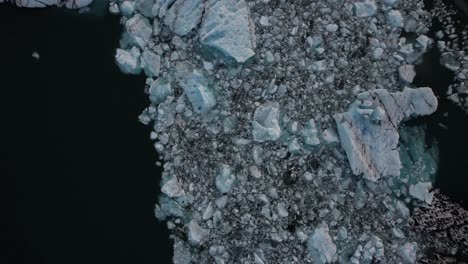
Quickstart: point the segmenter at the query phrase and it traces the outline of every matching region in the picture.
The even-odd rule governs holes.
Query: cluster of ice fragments
[[[415,88],[416,66],[435,42],[428,36],[432,16],[424,8],[423,2],[398,0],[365,1],[203,0],[126,0],[110,2],[109,11],[121,14],[124,27],[120,48],[116,54],[116,62],[123,72],[137,74],[145,72],[151,105],[140,116],[141,121],[154,127],[151,137],[163,163],[161,193],[155,212],[158,219],[166,221],[174,243],[174,263],[414,263],[428,253],[419,235],[407,226],[411,207],[431,204],[434,199],[432,180],[437,167],[436,149],[426,149],[424,140],[410,140],[424,137],[424,129],[400,129],[401,123],[415,117],[429,115],[436,111],[438,102],[431,88]]]
[[[423,128],[401,128],[401,123],[415,117],[429,115],[437,109],[437,99],[430,88],[415,88],[416,66],[435,41],[429,37],[432,16],[424,7],[423,1],[395,0],[332,0],[328,1],[242,0],[110,0],[109,13],[120,14],[124,31],[114,59],[123,73],[148,76],[146,88],[151,104],[140,116],[140,122],[154,126],[151,136],[164,168],[159,199],[155,212],[157,218],[166,222],[174,244],[173,263],[240,263],[247,264],[286,263],[411,263],[430,258],[431,244],[437,244],[438,254],[466,254],[467,231],[449,227],[448,232],[458,232],[457,240],[441,246],[447,240],[434,236],[426,237],[423,233],[433,228],[419,220],[439,209],[444,202],[432,191],[432,180],[437,167],[437,148],[426,148]],[[452,41],[451,48],[439,39],[436,46],[442,51],[441,64],[458,75],[453,90],[458,96],[464,92],[466,58],[464,51]],[[18,6],[42,7],[49,4],[84,5],[91,1],[31,1],[15,1]],[[456,33],[448,26],[449,40]],[[410,209],[414,207],[419,211],[412,216]],[[440,39],[448,32],[437,33]]]

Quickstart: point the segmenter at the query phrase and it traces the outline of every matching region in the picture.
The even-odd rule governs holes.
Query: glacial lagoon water
[[[159,190],[160,168],[154,165],[157,160],[157,155],[149,138],[150,128],[138,122],[138,115],[149,103],[143,89],[146,78],[123,75],[115,65],[113,56],[120,37],[121,29],[118,17],[78,15],[63,9],[49,9],[37,10],[13,8],[2,5],[0,9],[0,48],[2,59],[1,87],[7,94],[7,121],[4,127],[9,133],[8,142],[7,177],[14,182],[7,186],[12,193],[7,201],[14,204],[13,214],[1,214],[8,217],[7,233],[2,232],[2,240],[6,240],[8,247],[0,250],[0,263],[72,264],[93,263],[171,263],[172,247],[164,224],[155,219],[153,212]],[[34,51],[41,57],[38,61],[31,56]]]

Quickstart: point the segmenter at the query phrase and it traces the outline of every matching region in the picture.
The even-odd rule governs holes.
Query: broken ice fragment
[[[242,63],[246,61],[255,54],[254,50],[256,46],[254,26],[250,18],[250,13],[247,5],[244,0],[221,0],[217,1],[207,1],[205,4],[205,11],[199,31],[200,39],[201,43],[213,48],[219,51],[225,55],[234,58],[238,63]]]
[[[235,180],[235,176],[231,171],[230,167],[227,165],[223,164],[218,167],[217,172],[215,183],[216,186],[218,190],[222,193],[228,193],[231,189]]]
[[[450,52],[445,52],[441,54],[440,60],[440,64],[448,69],[452,71],[457,71],[460,67],[460,63],[457,59],[457,57],[454,53]]]
[[[147,49],[145,49],[142,54],[141,61],[142,67],[145,73],[148,77],[155,77],[159,75],[160,69],[160,56]]]
[[[131,17],[133,14],[135,10],[135,2],[131,1],[123,1],[120,5],[120,12],[123,16],[127,17]]]
[[[124,42],[127,42],[131,45],[135,45],[141,49],[145,48],[145,47],[149,40],[152,34],[152,28],[148,19],[139,14],[136,14],[125,22]]]
[[[293,154],[297,154],[300,151],[301,147],[297,139],[298,138],[294,138],[289,142],[288,147],[288,151]]]
[[[216,104],[216,100],[211,90],[208,86],[208,81],[201,71],[194,69],[184,73],[182,71],[180,76],[179,83],[182,87],[192,105],[193,109],[196,113],[205,113],[211,110]]]
[[[396,28],[400,28],[403,27],[404,24],[402,15],[401,15],[400,11],[396,10],[391,10],[386,14],[386,18],[389,25]]]
[[[158,78],[158,79],[152,82],[149,89],[149,95],[150,101],[154,104],[158,104],[164,101],[168,96],[172,94],[171,86],[169,82],[168,82],[163,78]]]
[[[190,264],[191,262],[191,256],[190,249],[189,245],[185,242],[179,239],[176,239],[173,246],[173,256],[172,261],[173,259],[173,264]]]
[[[302,135],[304,140],[304,144],[308,146],[316,146],[320,144],[320,141],[318,137],[318,132],[314,119],[310,119],[305,125],[304,130],[303,128]]]
[[[143,15],[146,17],[153,18],[152,9],[155,4],[155,0],[134,0],[136,9]]]
[[[430,192],[432,186],[431,182],[421,182],[410,186],[409,191],[410,195],[428,204],[432,204],[433,196],[434,194]]]
[[[182,188],[180,186],[178,182],[177,177],[173,176],[171,178],[164,183],[161,189],[161,192],[165,194],[169,197],[174,198],[174,197],[178,197],[184,194],[184,192]]]
[[[331,263],[336,253],[336,246],[333,241],[329,234],[329,230],[328,226],[324,221],[320,226],[314,230],[313,234],[308,238],[307,245],[308,251],[313,261],[312,263],[320,264]]]
[[[324,130],[322,134],[322,137],[327,144],[330,144],[338,142],[338,136],[335,130],[331,128],[328,128]]]
[[[398,71],[400,79],[404,82],[407,83],[412,83],[416,75],[416,73],[414,65],[411,65],[407,64],[399,67]]]
[[[345,113],[335,115],[335,118],[342,146],[345,150],[352,169],[355,175],[364,174],[365,178],[372,181],[376,181],[382,176],[399,176],[401,167],[398,149],[399,134],[397,130],[400,122],[415,116],[429,115],[435,111],[437,107],[437,100],[430,88],[419,88],[417,89],[405,88],[403,92],[391,93],[383,89],[379,89],[359,94],[356,102],[352,104],[349,111]],[[366,114],[369,109],[375,111],[376,107],[381,107],[386,114],[378,120],[371,118]]]
[[[355,13],[357,17],[367,17],[374,16],[376,13],[377,7],[374,1],[366,1],[364,2],[358,2],[354,3],[354,7]]]
[[[398,253],[399,255],[402,259],[404,264],[412,264],[416,262],[416,260],[417,254],[416,256],[417,248],[417,243],[413,242],[407,242],[399,248]]]
[[[133,48],[129,50],[117,49],[116,52],[115,58],[118,66],[123,73],[130,74],[137,74],[141,73],[140,61],[140,57],[141,55],[139,50],[135,47],[133,47]]]
[[[255,111],[252,124],[253,124],[253,137],[254,141],[260,142],[271,141],[275,141],[279,138],[281,134],[281,130],[279,126],[279,104],[276,102],[269,102],[259,106]]]
[[[192,246],[197,246],[201,244],[202,244],[207,240],[210,233],[210,231],[199,226],[195,220],[191,220],[188,225],[188,240]]]
[[[204,0],[177,0],[166,13],[164,21],[165,24],[170,27],[172,31],[178,35],[183,36],[187,34],[199,24],[202,18],[205,2]]]
[[[283,218],[288,217],[288,215],[289,215],[287,210],[284,204],[284,203],[279,202],[281,203],[278,203],[277,206],[277,211],[279,216]]]

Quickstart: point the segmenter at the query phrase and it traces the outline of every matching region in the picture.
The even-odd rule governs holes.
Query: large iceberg
[[[398,126],[401,121],[417,116],[422,116],[432,114],[437,108],[437,99],[430,88],[420,88],[416,89],[406,88],[402,92],[390,93],[386,90],[380,89],[359,94],[358,99],[353,103],[348,111],[342,114],[335,115],[339,135],[354,174],[358,175],[363,173],[365,178],[372,181],[376,181],[383,176],[399,176],[401,167],[398,148],[399,137],[398,130]]]
[[[244,0],[209,0],[206,2],[205,13],[199,31],[200,39],[201,43],[213,48],[219,51],[225,55],[234,58],[238,63],[242,63],[246,61],[255,54],[254,50],[256,46],[255,37],[255,32],[253,24],[250,18],[248,6]]]

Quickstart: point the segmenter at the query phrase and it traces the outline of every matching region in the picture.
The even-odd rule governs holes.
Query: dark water
[[[438,99],[439,104],[436,113],[420,119],[415,123],[426,123],[428,127],[426,142],[430,142],[434,140],[439,141],[439,156],[440,162],[436,177],[435,187],[454,200],[460,203],[468,210],[468,115],[454,104],[446,98],[446,93],[454,78],[454,73],[439,64],[440,55],[434,43],[434,47],[424,55],[422,64],[416,66],[416,70],[417,74],[413,84],[418,87],[431,87]],[[456,16],[458,23],[456,23],[457,32],[461,32],[461,27],[466,27],[468,24],[468,18],[460,12]],[[433,26],[428,36],[436,40],[434,33],[443,28],[438,21],[434,19]],[[444,1],[449,7],[457,10],[455,4]]]
[[[1,127],[8,135],[2,149],[7,155],[6,174],[2,173],[3,194],[7,194],[2,204],[1,218],[8,223],[3,224],[0,237],[7,246],[0,247],[0,263],[68,264],[99,263],[170,263],[172,251],[165,226],[154,219],[153,210],[159,188],[160,170],[154,165],[157,156],[149,139],[149,128],[137,122],[137,116],[149,103],[143,91],[145,81],[144,77],[126,76],[120,73],[114,63],[113,55],[119,39],[121,30],[117,17],[91,17],[80,15],[71,15],[58,9],[37,10],[17,9],[2,5],[0,9],[0,86],[3,92],[2,103],[6,105],[6,116]],[[36,61],[31,57],[32,51],[38,51],[42,59]]]

